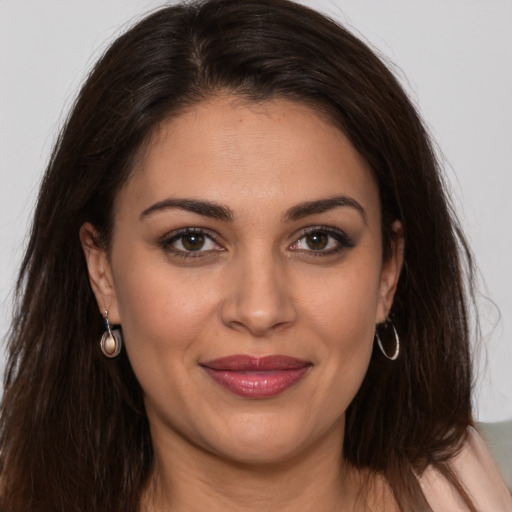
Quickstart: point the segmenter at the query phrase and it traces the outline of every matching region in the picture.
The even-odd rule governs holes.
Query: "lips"
[[[312,366],[311,362],[283,355],[273,355],[261,357],[256,357],[244,355],[234,355],[205,362],[200,364],[206,372],[215,382],[236,395],[248,398],[267,398],[278,395],[298,383],[306,374]]]

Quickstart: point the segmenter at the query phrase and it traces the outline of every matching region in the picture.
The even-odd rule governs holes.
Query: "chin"
[[[274,441],[269,443],[262,439],[259,443],[253,439],[245,440],[243,439],[238,442],[233,443],[224,450],[216,452],[219,456],[234,463],[250,466],[265,466],[282,464],[295,458],[300,451],[298,445],[284,441],[280,443]]]
[[[274,421],[270,418],[258,418],[250,417],[238,418],[233,425],[225,425],[216,440],[210,439],[210,446],[213,452],[226,459],[240,464],[257,465],[279,464],[293,459],[302,453],[308,453],[308,447],[316,444],[322,436],[315,432],[310,432],[300,427],[305,425],[305,421],[293,421],[288,417],[286,422],[280,421]]]

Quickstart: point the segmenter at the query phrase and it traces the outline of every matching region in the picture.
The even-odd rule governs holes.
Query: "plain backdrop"
[[[512,419],[512,237],[510,224],[512,220],[512,29],[512,0],[303,0],[308,4],[342,21],[393,64],[393,68],[423,115],[444,156],[445,169],[456,207],[476,256],[482,278],[478,286],[483,348],[476,359],[478,377],[475,398],[477,417],[485,422]],[[0,337],[9,329],[13,287],[39,183],[59,128],[86,73],[109,42],[143,14],[161,5],[160,1],[137,0],[0,0]]]

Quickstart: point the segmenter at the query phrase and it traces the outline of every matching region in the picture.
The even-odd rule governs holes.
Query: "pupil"
[[[188,234],[183,237],[182,242],[183,246],[188,250],[192,251],[196,251],[202,248],[205,242],[205,238],[203,234],[197,233]]]
[[[315,250],[322,250],[327,246],[328,242],[328,234],[320,232],[315,232],[307,235],[306,237],[306,241],[309,248]]]

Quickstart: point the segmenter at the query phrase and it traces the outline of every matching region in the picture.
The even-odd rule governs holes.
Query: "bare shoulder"
[[[452,461],[452,466],[473,500],[477,510],[484,512],[490,511],[495,512],[512,512],[512,497],[490,453],[485,441],[475,429],[471,428],[466,442],[458,456]],[[426,498],[434,512],[467,512],[467,507],[460,502],[456,492],[442,476],[433,468],[428,468],[419,480]]]

